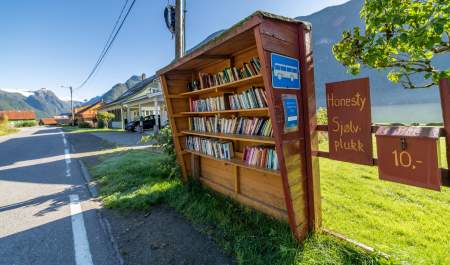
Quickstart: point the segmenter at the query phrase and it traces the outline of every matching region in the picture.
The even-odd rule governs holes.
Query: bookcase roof
[[[217,46],[243,32],[250,29],[259,24],[262,19],[270,19],[285,22],[303,24],[306,28],[310,29],[312,25],[308,22],[286,17],[273,14],[268,12],[262,11],[257,11],[249,16],[243,19],[229,28],[225,30],[219,31],[211,35],[205,40],[193,48],[188,51],[183,57],[177,60],[173,60],[170,64],[156,72],[159,75],[166,73],[194,59],[199,56],[203,55],[207,51]]]

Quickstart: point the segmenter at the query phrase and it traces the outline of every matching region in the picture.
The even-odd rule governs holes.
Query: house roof
[[[41,120],[40,118],[40,123],[44,125],[56,125],[59,123],[55,120],[57,119],[51,118],[42,118]]]
[[[100,104],[103,104],[103,101],[98,101],[90,105],[81,107],[77,109],[75,115],[79,115],[82,114],[87,111],[96,106]]]
[[[16,111],[10,110],[12,111],[0,111],[0,116],[2,116],[6,115],[10,121],[25,120],[34,120],[36,119],[36,115],[34,111]]]
[[[158,78],[158,76],[154,75],[150,77],[143,80],[136,84],[125,92],[115,100],[110,102],[109,103],[104,105],[103,108],[104,108],[118,104],[124,101],[128,98],[140,92],[144,89],[150,84]]]
[[[202,54],[207,50],[215,46],[230,37],[235,35],[238,30],[242,27],[250,29],[259,23],[257,18],[261,19],[265,18],[270,19],[292,23],[303,24],[306,28],[311,29],[311,23],[292,18],[276,15],[268,12],[262,11],[257,11],[245,18],[226,30],[218,31],[212,34],[207,38],[191,49],[187,51],[185,55],[177,60],[173,60],[170,64],[163,68],[157,71],[157,75],[161,75],[189,61]]]

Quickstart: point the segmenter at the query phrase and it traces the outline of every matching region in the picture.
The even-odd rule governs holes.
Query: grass
[[[320,158],[323,216],[324,226],[389,254],[400,260],[415,264],[450,264],[450,228],[449,224],[450,216],[450,189],[443,187],[441,192],[434,191],[378,180],[378,167],[363,166]],[[441,139],[441,156],[443,168],[448,164],[445,158],[445,141]],[[324,142],[320,149],[327,149]]]
[[[123,132],[125,131],[121,129],[105,128],[83,128],[68,126],[63,126],[62,128],[64,132],[71,133],[83,133],[102,132]]]
[[[3,136],[18,132],[19,130],[15,128],[11,128],[8,127],[4,128],[0,128],[0,136]]]
[[[298,245],[292,236],[287,224],[277,221],[243,206],[237,204],[226,198],[206,190],[199,185],[194,183],[185,186],[179,179],[168,179],[164,177],[167,173],[165,169],[159,166],[159,162],[166,158],[162,155],[146,151],[130,151],[122,153],[103,157],[102,162],[92,169],[93,176],[99,181],[101,197],[106,207],[127,210],[132,209],[136,210],[149,211],[152,205],[163,203],[168,205],[202,228],[202,232],[213,237],[226,253],[234,255],[239,264],[372,264],[385,264],[389,262],[376,255],[363,252],[353,246],[329,236],[321,234],[316,234],[309,237],[303,245]]]

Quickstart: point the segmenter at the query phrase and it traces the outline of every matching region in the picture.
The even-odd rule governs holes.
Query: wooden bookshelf
[[[313,72],[310,44],[310,28],[308,23],[292,20],[261,12],[257,12],[251,16],[224,33],[219,38],[205,44],[159,71],[163,89],[178,160],[184,180],[197,179],[206,186],[239,202],[276,218],[287,220],[295,236],[303,240],[309,232],[320,226],[320,193],[316,160],[311,156],[317,145],[315,129],[315,104]],[[189,125],[189,118],[194,116],[201,117],[209,115],[270,118],[274,136],[270,137],[191,131]],[[213,97],[241,93],[251,87],[258,87],[264,90],[268,107],[262,108],[199,112],[190,112],[190,101]],[[241,68],[254,58],[259,58],[261,69],[257,74],[237,81],[191,91],[187,84],[200,79],[200,73],[215,74],[227,68]],[[301,89],[277,89],[272,86],[271,52],[297,59],[300,63],[300,71]],[[234,159],[220,159],[186,148],[186,139],[191,136],[233,143]],[[250,165],[243,160],[243,152],[250,146],[266,146],[275,150],[278,158],[279,171]],[[284,132],[284,115],[282,99],[285,94],[297,99],[299,122],[296,131]]]
[[[201,132],[193,131],[183,131],[180,133],[187,135],[191,135],[204,137],[208,137],[220,139],[239,141],[243,141],[256,143],[267,144],[275,144],[275,140],[273,137],[257,136],[244,135],[236,134],[214,133]]]

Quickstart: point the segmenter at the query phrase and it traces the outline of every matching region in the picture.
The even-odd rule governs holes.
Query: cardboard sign
[[[431,189],[439,191],[441,184],[441,177],[439,153],[439,128],[397,127],[380,127],[376,133],[379,175],[380,179]]]
[[[290,132],[297,131],[298,129],[298,124],[299,116],[298,109],[297,96],[292,94],[284,94],[283,93],[282,98],[284,113],[284,132]]]
[[[329,152],[331,159],[362,164],[369,165],[373,165],[373,153],[371,127],[371,110],[369,80],[367,77],[362,79],[358,79],[326,84],[326,95],[328,119]]]
[[[271,58],[272,80],[272,88],[293,89],[300,89],[300,73],[299,62],[297,59],[281,55],[275,53],[271,53]]]

